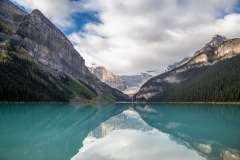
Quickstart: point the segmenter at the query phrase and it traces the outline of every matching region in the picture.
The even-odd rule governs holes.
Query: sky
[[[16,4],[30,13],[33,9],[38,9],[56,25],[70,40],[85,60],[87,66],[100,65],[105,67],[115,74],[122,75],[134,74],[151,71],[156,74],[165,71],[167,66],[181,60],[186,57],[193,55],[195,51],[202,48],[214,35],[219,34],[231,38],[240,38],[240,0],[146,0],[11,0]]]

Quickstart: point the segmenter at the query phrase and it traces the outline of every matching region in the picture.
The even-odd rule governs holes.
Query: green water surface
[[[174,104],[120,104],[98,105],[62,104],[22,104],[0,104],[0,160],[94,160],[156,160],[163,159],[167,160],[174,159],[194,160],[201,159],[222,160],[240,160],[240,106],[236,105],[220,105]]]

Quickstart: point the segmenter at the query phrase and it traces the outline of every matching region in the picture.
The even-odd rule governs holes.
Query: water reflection
[[[83,143],[83,147],[79,150],[78,154],[73,157],[72,160],[84,160],[88,159],[103,160],[144,160],[148,159],[155,160],[161,159],[174,160],[178,159],[180,160],[205,159],[197,154],[197,152],[188,147],[181,144],[186,143],[177,138],[170,136],[169,135],[159,131],[148,125],[140,116],[136,111],[132,109],[128,109],[122,113],[100,124],[95,130],[91,131],[85,139]]]
[[[31,160],[42,160],[51,159],[64,160],[68,159],[101,160],[118,160],[165,159],[198,159],[221,160],[240,160],[240,106],[232,105],[207,105],[157,104],[141,105],[137,104],[133,105],[129,104],[91,105],[53,104],[0,104],[0,158],[5,160],[9,159],[14,160],[22,159]]]
[[[0,104],[0,159],[3,160],[46,160],[50,159],[65,160],[70,159],[73,155],[77,153],[85,137],[87,137],[88,133],[100,124],[113,116],[117,115],[124,111],[128,106],[117,107],[113,105],[83,105],[61,104]]]
[[[189,146],[195,150],[201,155],[208,159],[229,160],[239,160],[240,158],[240,107],[232,105],[168,105],[155,105],[137,105],[133,107],[140,115],[146,123],[155,128],[163,132],[171,135],[175,138],[178,138],[186,142]]]

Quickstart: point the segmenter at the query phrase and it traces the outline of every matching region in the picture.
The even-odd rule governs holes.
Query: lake
[[[0,160],[102,160],[157,160],[161,159],[168,160],[201,160],[205,159],[214,160],[240,160],[240,105],[234,105],[172,104],[119,104],[97,105],[63,104],[22,104],[0,104]]]

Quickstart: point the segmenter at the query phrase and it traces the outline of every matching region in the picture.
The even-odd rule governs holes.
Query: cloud
[[[51,21],[63,30],[81,25],[81,20],[77,19],[76,14],[92,11],[98,14],[94,15],[101,23],[92,23],[91,19],[79,31],[72,33],[68,36],[76,48],[84,58],[89,66],[93,63],[104,66],[112,72],[116,74],[129,74],[140,73],[147,70],[155,70],[158,72],[162,72],[171,64],[193,54],[197,50],[204,46],[215,34],[220,34],[229,38],[239,37],[240,29],[240,13],[234,13],[239,5],[237,0],[177,0],[106,0],[16,0],[12,0],[29,10],[38,9],[44,13]]]
[[[51,21],[62,29],[71,28],[74,26],[75,26],[74,20],[73,18],[74,14],[84,12],[90,10],[85,2],[86,1],[80,1],[60,0],[11,0],[14,2],[30,11],[34,10],[35,9],[39,9],[44,15],[48,17]]]
[[[146,0],[142,1],[136,0],[116,0],[112,1],[104,0],[93,0],[91,8],[98,11],[101,24],[95,24],[89,23],[84,27],[84,31],[75,32],[69,36],[70,40],[76,44],[75,47],[86,60],[87,64],[94,63],[104,66],[117,74],[130,74],[147,70],[158,70],[158,72],[165,70],[169,64],[171,64],[193,54],[195,50],[199,49],[216,34],[221,34],[230,38],[238,37],[240,32],[239,24],[240,20],[240,15],[232,13],[237,0],[205,0],[201,1],[193,0]]]

